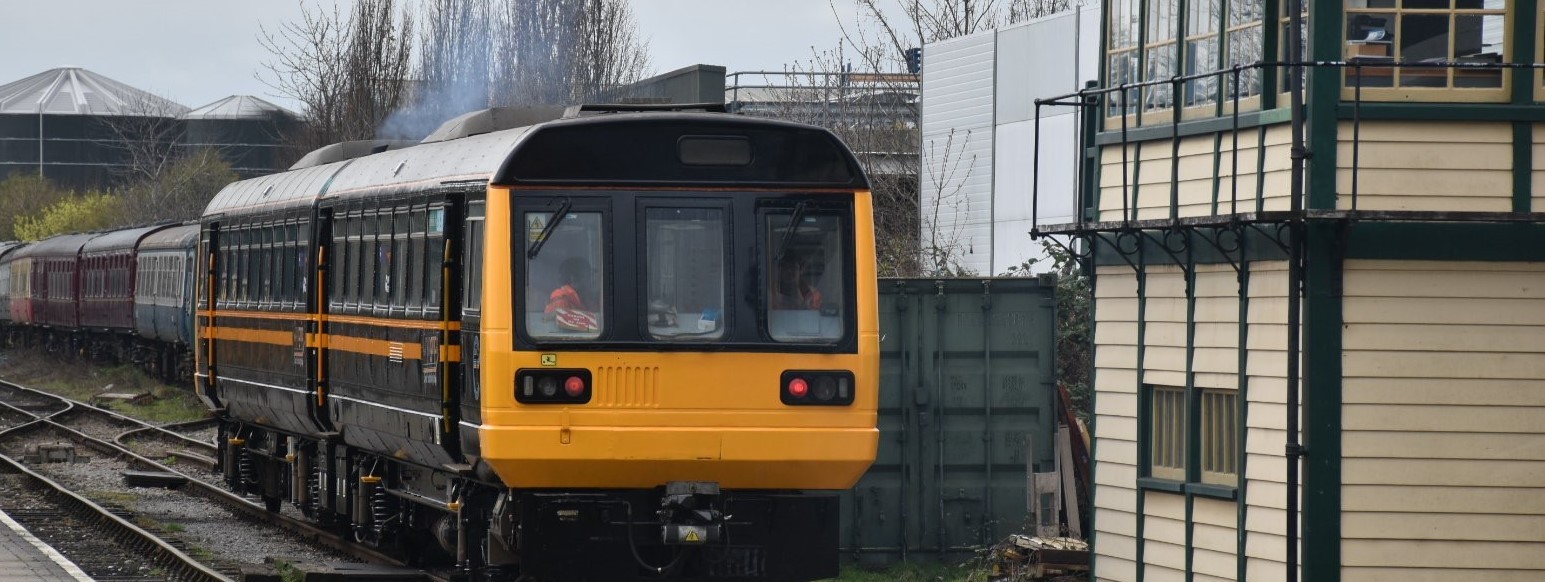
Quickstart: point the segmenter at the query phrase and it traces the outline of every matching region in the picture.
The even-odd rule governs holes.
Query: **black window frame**
[[[736,263],[734,253],[736,234],[733,200],[725,197],[652,196],[645,194],[635,197],[634,211],[637,221],[635,264],[643,266],[640,272],[642,279],[634,283],[638,290],[639,312],[647,317],[637,318],[638,336],[641,340],[666,344],[720,344],[732,336],[732,330],[736,329],[737,309],[733,308],[738,289],[734,275]],[[698,341],[657,338],[648,329],[647,311],[649,276],[653,269],[649,262],[648,235],[648,212],[652,209],[704,209],[721,211],[724,230],[722,235],[724,288],[725,292],[722,301],[723,332],[719,337],[702,338]]]
[[[658,189],[601,191],[555,189],[522,191],[512,198],[508,217],[517,234],[510,236],[511,302],[514,321],[514,344],[516,350],[623,351],[708,351],[780,353],[853,354],[858,352],[857,308],[859,304],[856,271],[857,260],[856,197],[854,193],[801,190],[716,189],[711,191]],[[657,200],[725,201],[730,206],[729,227],[737,235],[726,246],[731,266],[727,273],[731,292],[724,316],[735,320],[724,336],[710,341],[658,340],[648,337],[643,286],[648,285],[636,252],[625,253],[630,260],[619,261],[616,249],[620,241],[640,242],[643,228],[638,202],[642,198]],[[759,257],[765,253],[758,223],[765,209],[785,209],[789,212],[803,200],[810,210],[832,209],[840,215],[845,261],[842,298],[844,334],[834,343],[774,342],[766,329],[765,294],[766,275],[762,271]],[[523,211],[554,212],[565,197],[574,204],[569,212],[602,211],[607,255],[602,266],[607,275],[602,289],[606,326],[599,338],[580,340],[537,340],[528,333],[522,320],[527,299]]]
[[[759,198],[755,210],[754,234],[756,241],[753,262],[758,275],[755,279],[757,302],[757,328],[764,341],[775,345],[804,347],[839,345],[856,341],[857,328],[856,307],[856,230],[852,198],[841,201],[815,196],[768,200]],[[777,340],[772,336],[768,320],[770,300],[767,294],[771,288],[771,278],[775,265],[763,264],[762,257],[770,256],[774,241],[769,240],[768,218],[774,214],[793,214],[800,203],[805,203],[805,217],[818,216],[835,212],[840,226],[844,257],[848,267],[843,269],[842,294],[840,298],[843,333],[835,342],[822,342],[806,343]]]
[[[626,311],[615,299],[613,289],[619,276],[620,263],[616,259],[616,241],[622,237],[623,223],[616,220],[613,198],[603,195],[585,195],[558,193],[554,195],[527,196],[517,197],[511,207],[511,257],[516,264],[512,268],[513,309],[512,313],[518,346],[530,349],[562,346],[565,350],[578,346],[604,344],[615,340],[621,320],[619,312]],[[530,212],[555,214],[566,199],[571,204],[568,213],[600,213],[603,256],[601,265],[593,265],[592,269],[605,273],[600,290],[602,330],[596,338],[578,338],[571,340],[532,337],[524,321],[527,303],[530,260],[527,256],[525,214]],[[544,245],[540,252],[559,252],[556,248]],[[630,223],[625,230],[632,231]]]

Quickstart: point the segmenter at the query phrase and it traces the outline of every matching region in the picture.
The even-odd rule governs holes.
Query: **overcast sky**
[[[258,42],[259,25],[275,30],[286,21],[298,20],[301,10],[296,0],[258,0],[239,2],[221,0],[0,0],[0,86],[59,66],[81,67],[195,108],[233,94],[256,95],[289,107],[295,107],[254,76],[271,57]],[[813,51],[834,48],[842,34],[828,0],[630,0],[643,37],[648,38],[654,74],[693,64],[725,65],[730,71],[782,70],[786,64],[808,61]],[[854,11],[852,0],[833,0],[849,22]],[[310,5],[333,0],[304,0]]]

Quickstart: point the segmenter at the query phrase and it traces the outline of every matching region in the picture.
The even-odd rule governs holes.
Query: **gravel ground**
[[[123,483],[122,472],[131,468],[122,462],[85,449],[77,452],[91,457],[90,463],[54,463],[30,465],[35,470],[104,505],[118,506],[134,513],[135,517],[155,523],[178,539],[213,556],[218,560],[243,564],[262,564],[269,558],[280,558],[288,561],[335,562],[349,559],[316,548],[279,528],[247,521],[219,505],[202,497],[173,490],[146,488],[128,488]],[[19,456],[26,443],[50,443],[58,440],[49,438],[36,438],[8,442],[2,451],[13,458]],[[207,474],[194,475],[208,482],[218,481],[218,476]],[[298,515],[294,508],[287,508],[286,514]]]

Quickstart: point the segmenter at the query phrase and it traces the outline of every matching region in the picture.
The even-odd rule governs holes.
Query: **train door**
[[[302,354],[302,361],[313,399],[313,417],[320,426],[333,430],[331,419],[327,408],[328,376],[326,351],[329,282],[325,275],[334,259],[328,251],[332,247],[333,213],[331,209],[318,210],[310,224],[300,223],[297,247],[302,249],[298,257],[299,287],[304,298],[302,302],[307,316],[304,330],[296,336],[297,351]]]
[[[470,194],[467,201],[463,232],[461,312],[460,317],[460,360],[456,365],[460,391],[459,396],[460,411],[459,432],[463,456],[470,462],[481,455],[479,443],[478,428],[481,424],[480,331],[485,217],[485,202],[480,191],[475,199]]]
[[[214,315],[221,270],[220,259],[220,224],[211,222],[202,229],[199,245],[200,276],[197,290],[195,328],[195,356],[196,360],[195,387],[197,396],[210,408],[216,409],[221,407],[216,387],[216,345],[211,331],[215,324]]]

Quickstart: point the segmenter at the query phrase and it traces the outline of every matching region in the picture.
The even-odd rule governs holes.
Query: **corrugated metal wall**
[[[922,79],[922,174],[920,178],[924,245],[937,242],[963,266],[981,275],[997,274],[1045,253],[1025,234],[1032,229],[1031,180],[1039,180],[1041,206],[1038,217],[1043,225],[1071,221],[1075,190],[1077,142],[1076,107],[1044,107],[1041,112],[1041,140],[1048,145],[1041,154],[1039,179],[1033,173],[1035,99],[1073,93],[1098,76],[1100,7],[1097,1],[1071,11],[925,46]]]
[[[881,333],[880,444],[876,464],[844,499],[841,541],[847,556],[864,563],[888,563],[904,559],[954,558],[1025,529],[1028,471],[1048,472],[1054,470],[1053,439],[1057,424],[1055,412],[1055,281],[1050,278],[947,279],[882,279],[880,283]]]
[[[929,255],[926,246],[939,246],[952,253],[967,267],[979,273],[989,274],[992,219],[995,33],[984,33],[926,45],[922,84],[923,101],[921,114],[922,148],[920,203],[925,257]]]

